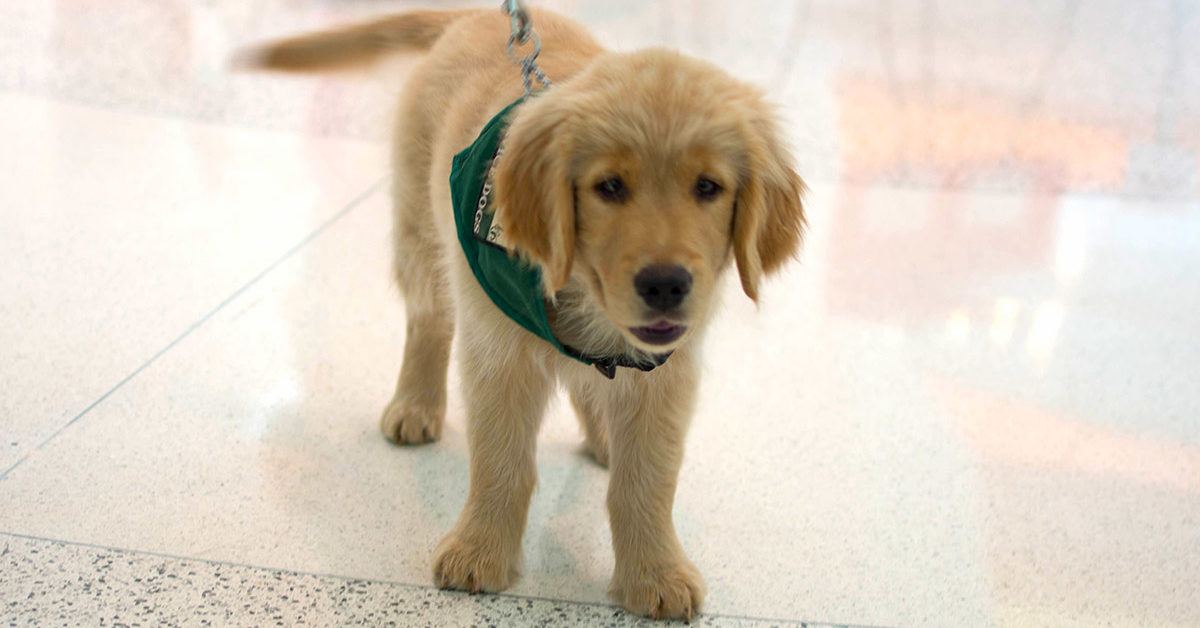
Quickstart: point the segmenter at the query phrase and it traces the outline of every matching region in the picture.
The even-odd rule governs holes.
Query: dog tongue
[[[675,325],[665,320],[662,320],[648,327],[648,328],[655,331],[664,331],[672,329],[676,326]]]

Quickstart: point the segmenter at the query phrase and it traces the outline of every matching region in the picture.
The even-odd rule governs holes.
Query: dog
[[[756,302],[761,281],[797,254],[805,224],[802,198],[805,188],[763,93],[708,63],[659,48],[623,54],[604,50],[579,23],[543,10],[530,13],[543,52],[536,60],[552,84],[522,100],[521,72],[506,53],[511,21],[497,10],[421,10],[251,48],[240,60],[245,67],[302,72],[363,66],[393,52],[424,52],[399,100],[394,149],[394,271],[405,298],[407,332],[398,384],[380,422],[385,436],[399,444],[420,444],[440,438],[446,409],[447,372],[452,339],[459,334],[470,465],[470,490],[458,521],[436,547],[432,577],[440,588],[495,592],[508,588],[519,574],[528,506],[536,482],[535,440],[544,411],[557,382],[565,387],[585,433],[586,449],[611,472],[607,500],[616,565],[608,593],[628,611],[655,618],[692,618],[703,602],[705,584],[677,538],[671,514],[686,432],[696,397],[702,340],[722,273],[735,264],[743,292]],[[467,243],[449,180],[467,151],[495,121],[504,125],[496,152],[481,154],[487,170],[464,186],[471,193],[457,206],[488,206],[492,225],[478,247]],[[518,297],[550,330],[540,338],[495,297],[498,289],[480,276],[474,255],[497,254],[534,277],[534,294]]]

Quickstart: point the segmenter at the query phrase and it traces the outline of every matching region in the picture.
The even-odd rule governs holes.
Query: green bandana
[[[523,262],[500,243],[501,228],[493,225],[492,178],[497,161],[501,154],[500,144],[511,112],[523,102],[523,98],[511,104],[490,120],[473,143],[454,157],[449,181],[451,189],[458,238],[475,277],[496,306],[517,324],[548,342],[563,354],[595,367],[608,378],[613,379],[618,365],[648,371],[665,362],[669,354],[655,356],[655,364],[636,363],[625,356],[607,357],[587,356],[558,342],[551,329],[543,298],[541,270]]]

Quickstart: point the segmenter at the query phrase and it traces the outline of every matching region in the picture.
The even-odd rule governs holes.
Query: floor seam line
[[[318,237],[360,205],[380,188],[390,178],[385,175],[369,185],[367,189],[285,252],[190,325],[184,331],[87,406],[73,418],[59,428],[35,447],[27,452],[0,474],[1,482],[13,471],[76,423],[181,342],[239,297],[263,279],[276,268]]]
[[[63,540],[7,531],[0,531],[1,536],[101,550],[181,561],[193,561],[211,565],[243,568],[282,574],[334,579],[351,582],[365,582],[430,591],[441,591],[436,586],[373,578],[364,578],[328,573],[302,571],[215,559],[192,557],[153,551],[116,547],[93,543]],[[701,613],[701,616],[718,619],[742,620],[800,625],[836,626],[840,628],[890,628],[886,626],[794,619],[758,617],[754,616],[712,613]],[[501,592],[488,594],[493,596],[519,600],[527,600],[619,610],[624,610],[619,605],[550,598]]]

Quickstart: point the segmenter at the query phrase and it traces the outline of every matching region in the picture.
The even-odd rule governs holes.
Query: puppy
[[[609,593],[629,611],[650,617],[691,619],[704,598],[704,581],[681,547],[672,522],[672,504],[698,383],[700,349],[721,274],[735,262],[744,293],[756,300],[761,279],[795,255],[803,233],[802,185],[761,92],[707,63],[657,48],[628,54],[605,51],[580,25],[549,12],[533,11],[533,25],[542,40],[541,68],[553,84],[502,112],[523,95],[521,73],[506,54],[511,22],[497,10],[415,11],[369,23],[268,44],[243,57],[244,64],[267,69],[305,71],[360,65],[397,50],[428,52],[409,77],[399,107],[394,146],[395,275],[404,292],[408,326],[403,361],[394,397],[383,412],[382,431],[396,443],[421,444],[440,437],[446,408],[446,380],[452,337],[459,334],[470,460],[470,488],[462,514],[434,552],[433,573],[437,586],[477,592],[505,590],[518,575],[527,510],[535,483],[535,439],[548,400],[557,383],[563,384],[582,424],[590,452],[611,474],[607,500],[616,563]],[[466,199],[453,198],[450,176],[486,126],[500,125],[501,148],[481,155],[487,171],[468,180]],[[498,252],[512,273],[532,273],[534,294],[515,297],[515,307],[479,269],[479,258]],[[486,206],[491,225],[476,243],[471,240]],[[514,308],[531,311],[535,324],[512,314]],[[465,206],[479,214],[455,216]]]

